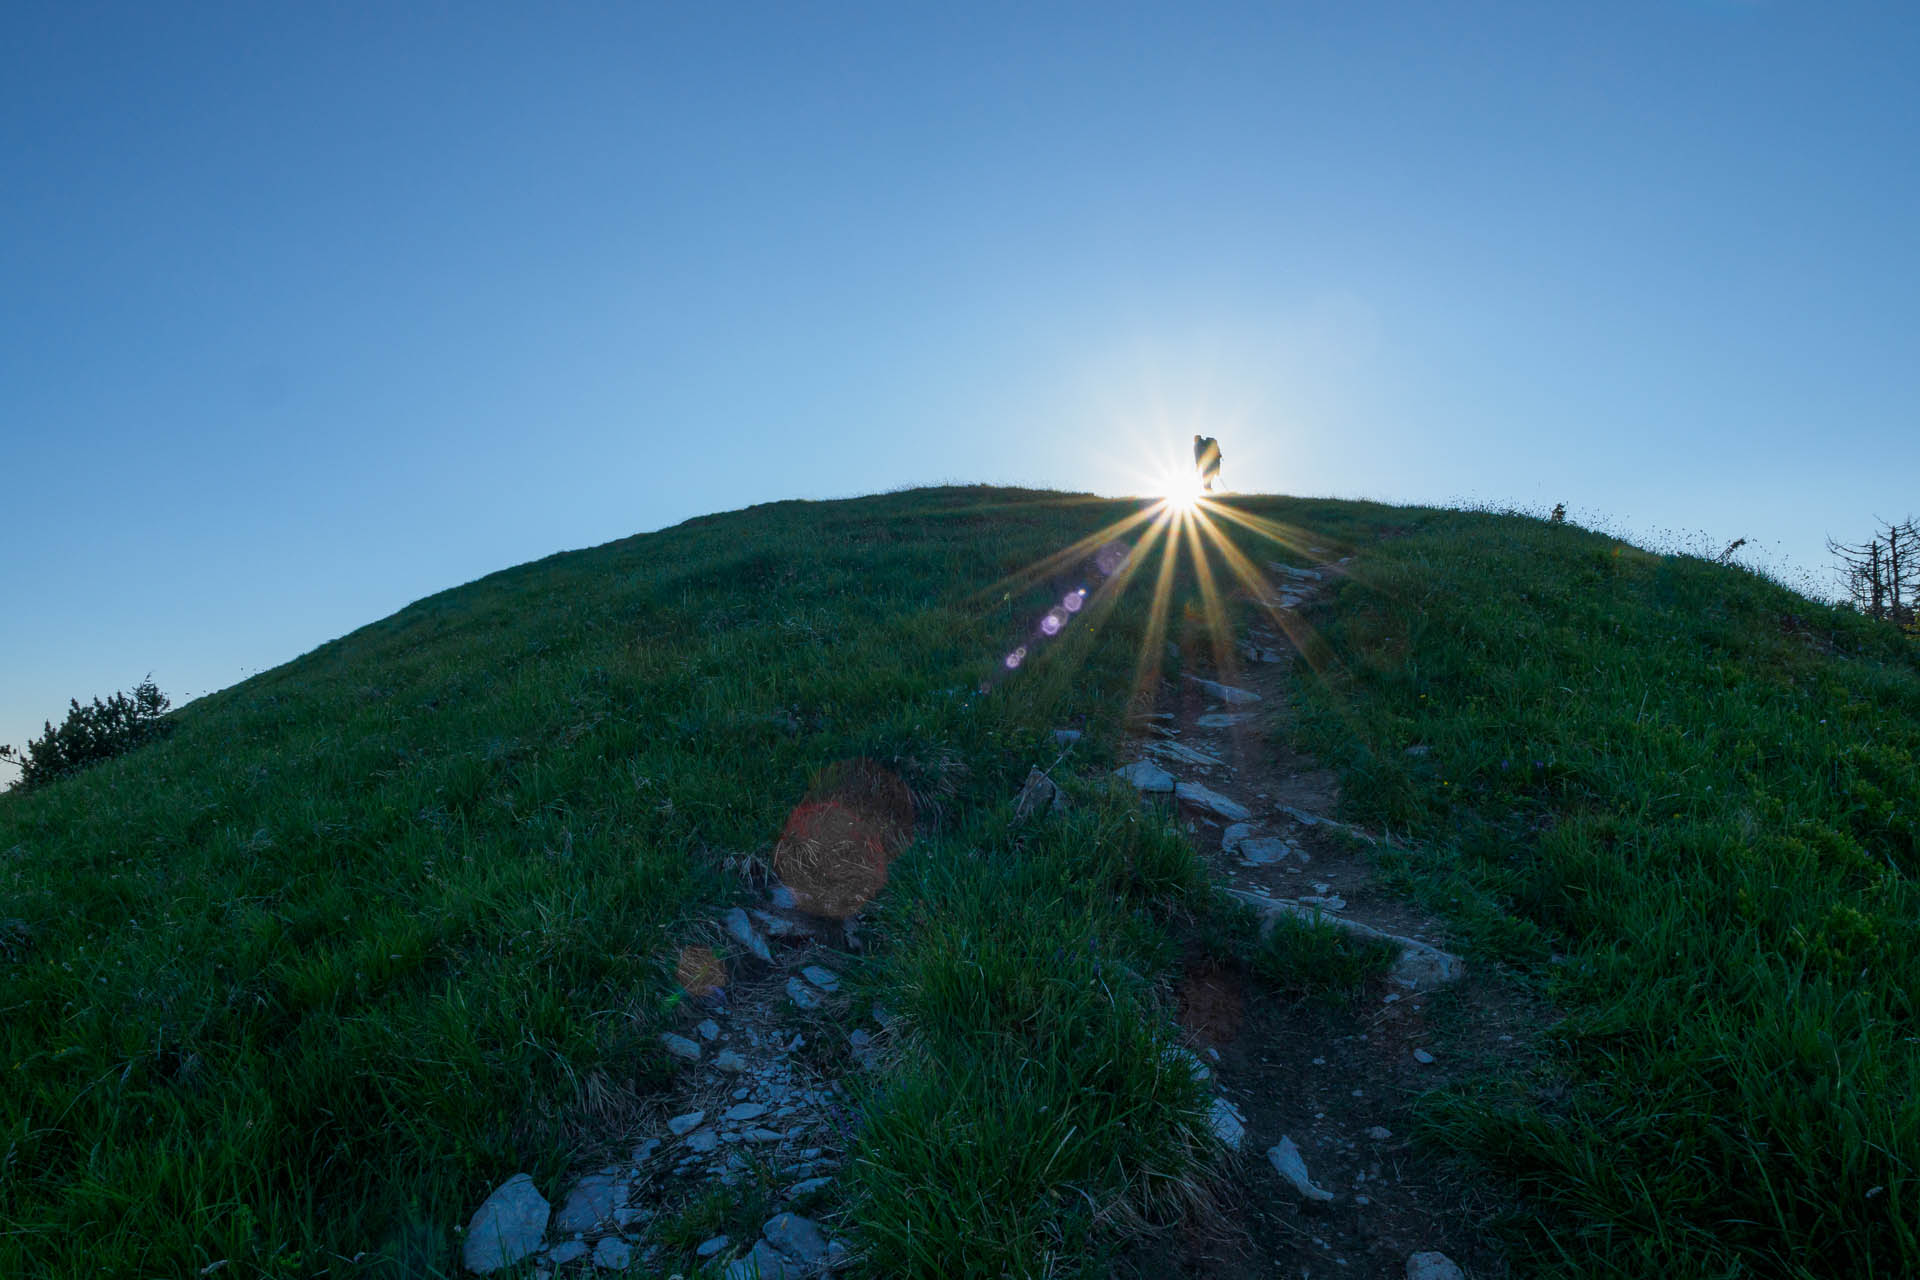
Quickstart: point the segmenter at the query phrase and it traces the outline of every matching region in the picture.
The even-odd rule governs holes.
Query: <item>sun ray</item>
[[[1247,589],[1251,597],[1279,633],[1285,636],[1290,645],[1305,658],[1316,671],[1325,669],[1324,645],[1316,642],[1317,637],[1311,626],[1295,612],[1281,608],[1272,595],[1272,585],[1251,561],[1220,529],[1207,525],[1204,532],[1214,541],[1230,571]]]
[[[1203,504],[1206,511],[1232,523],[1239,525],[1276,543],[1286,550],[1304,556],[1312,556],[1313,536],[1310,532],[1242,510],[1228,503],[1219,501],[1208,501]]]
[[[1128,702],[1129,716],[1152,706],[1153,690],[1157,689],[1163,669],[1164,649],[1168,611],[1177,560],[1178,532],[1174,526],[1190,517],[1170,507],[1163,507],[1163,522],[1166,538],[1150,604],[1146,632],[1137,665],[1132,692]]]
[[[1184,522],[1185,541],[1192,556],[1202,598],[1202,607],[1216,670],[1230,682],[1237,673],[1237,658],[1230,636],[1230,625],[1221,596],[1215,584],[1212,566],[1203,541],[1203,528],[1211,532],[1212,527],[1204,507],[1197,507]]]
[[[1025,589],[1042,578],[1087,557],[1108,543],[1120,539],[1141,524],[1153,519],[1165,504],[1154,503],[1121,518],[1034,563],[1016,570],[970,596],[969,603],[976,603],[995,596],[1004,596]]]

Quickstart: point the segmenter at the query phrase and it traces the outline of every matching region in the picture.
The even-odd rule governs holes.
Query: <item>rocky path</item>
[[[1137,758],[1116,772],[1129,783],[1174,805],[1223,887],[1271,921],[1288,917],[1310,919],[1395,945],[1399,959],[1356,1010],[1285,999],[1197,955],[1188,962],[1180,992],[1181,1020],[1193,1050],[1213,1068],[1217,1128],[1237,1155],[1223,1222],[1151,1246],[1131,1260],[1137,1275],[1386,1277],[1415,1280],[1506,1274],[1483,1228],[1499,1203],[1446,1163],[1424,1155],[1409,1140],[1410,1100],[1462,1068],[1515,1052],[1525,1013],[1496,975],[1476,975],[1447,948],[1441,923],[1376,885],[1367,854],[1378,837],[1333,820],[1338,779],[1288,748],[1287,640],[1265,621],[1240,638],[1229,664],[1217,663],[1197,629],[1175,645],[1186,670],[1177,681],[1163,681],[1157,706],[1137,719]],[[1302,569],[1273,565],[1269,609],[1288,611],[1305,607],[1345,569],[1340,562]]]

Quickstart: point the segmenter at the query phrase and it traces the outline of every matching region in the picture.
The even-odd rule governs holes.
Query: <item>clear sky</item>
[[[839,496],[948,479],[1137,493],[1199,430],[1220,438],[1233,488],[1405,500],[1562,501],[1631,529],[1752,537],[1765,557],[1823,571],[1822,540],[1920,509],[1920,8],[1903,3],[1121,4],[88,4],[14,1],[0,12],[0,736],[19,746],[67,702],[130,687],[148,672],[178,700],[234,682],[431,593],[515,563],[763,500]]]

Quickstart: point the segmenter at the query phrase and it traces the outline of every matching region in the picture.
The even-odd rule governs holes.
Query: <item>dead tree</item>
[[[1901,522],[1886,522],[1866,543],[1851,545],[1828,539],[1828,549],[1840,562],[1838,571],[1847,596],[1855,608],[1868,616],[1905,626],[1914,623],[1916,604],[1920,604],[1920,529],[1911,518]]]

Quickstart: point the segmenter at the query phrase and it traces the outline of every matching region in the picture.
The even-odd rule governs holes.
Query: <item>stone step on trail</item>
[[[1320,908],[1285,899],[1268,898],[1241,890],[1227,889],[1228,894],[1253,907],[1262,917],[1261,930],[1263,934],[1270,930],[1272,922],[1284,916],[1311,922],[1325,922],[1357,936],[1384,941],[1399,948],[1400,954],[1388,974],[1389,980],[1407,989],[1419,991],[1431,990],[1459,980],[1465,975],[1465,964],[1460,958],[1423,941],[1394,934]]]
[[[1194,684],[1216,701],[1229,705],[1248,705],[1262,702],[1264,698],[1260,694],[1203,678],[1189,673],[1184,676],[1186,680]]]

